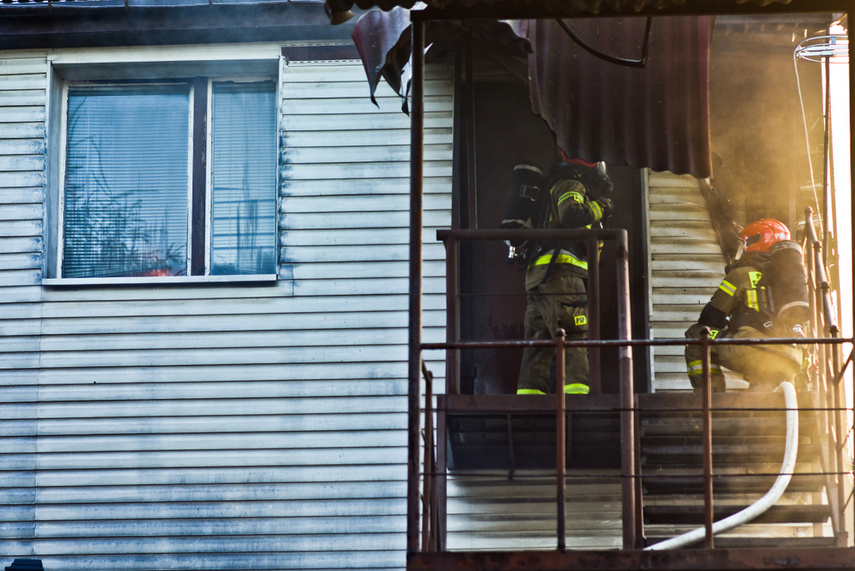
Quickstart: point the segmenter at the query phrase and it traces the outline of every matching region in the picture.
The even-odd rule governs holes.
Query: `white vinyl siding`
[[[701,311],[723,279],[726,261],[716,237],[700,187],[700,181],[692,176],[661,172],[647,171],[649,224],[648,233],[649,268],[651,273],[650,288],[650,326],[652,339],[668,339],[683,338],[687,328],[697,321]],[[653,347],[653,391],[691,391],[691,386],[687,375],[683,345]]]
[[[184,285],[173,287],[39,287],[43,233],[45,62],[44,57],[27,61],[0,60],[0,74],[20,74],[0,84],[0,162],[31,161],[31,170],[0,169],[0,242],[16,246],[0,256],[16,279],[2,281],[0,327],[0,552],[5,566],[15,557],[36,557],[50,570],[103,569],[165,570],[214,569],[403,569],[405,565],[409,151],[409,118],[400,111],[400,100],[382,85],[379,109],[369,102],[364,72],[360,62],[282,63],[280,81],[280,279],[272,286]],[[451,82],[440,78],[428,81],[426,192],[425,338],[444,339],[444,253],[434,231],[450,223],[451,155]],[[34,90],[36,106],[18,104],[14,116],[3,113],[16,85]],[[40,84],[26,74],[41,73]]]

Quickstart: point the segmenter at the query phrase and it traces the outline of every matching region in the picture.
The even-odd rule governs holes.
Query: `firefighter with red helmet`
[[[526,339],[551,339],[558,329],[564,329],[567,339],[586,339],[588,330],[586,281],[587,275],[587,244],[584,240],[571,242],[530,245],[520,260],[526,269],[525,286],[527,294],[527,304],[524,319],[524,334]],[[559,159],[553,166],[543,183],[544,193],[543,221],[533,227],[554,228],[588,228],[608,217],[613,209],[612,201],[604,195],[612,192],[613,186],[602,164],[585,162],[578,159],[568,159],[559,148]],[[544,394],[550,392],[551,373],[555,351],[548,347],[528,347],[524,350],[518,381],[517,394]],[[589,366],[586,346],[567,347],[565,354],[565,394],[587,394],[589,390],[588,382]],[[517,214],[506,214],[502,228],[527,227]]]
[[[709,328],[711,338],[753,339],[766,337],[793,338],[803,336],[803,328],[809,319],[809,308],[806,278],[800,246],[791,240],[790,232],[786,225],[775,219],[760,219],[746,226],[740,234],[742,245],[736,261],[728,270],[727,275],[702,311],[698,321],[686,331],[686,338],[698,338],[703,327]],[[800,374],[803,360],[801,350],[796,344],[747,345],[721,344],[711,346],[710,375],[713,391],[722,392],[726,389],[722,366],[741,374],[749,383],[749,390],[770,390],[783,381],[792,381]],[[687,345],[685,353],[688,374],[693,388],[702,389],[702,350],[700,345]]]

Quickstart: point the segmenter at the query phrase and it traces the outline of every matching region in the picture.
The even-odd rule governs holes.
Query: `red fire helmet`
[[[761,219],[747,225],[740,234],[743,244],[743,252],[768,252],[775,243],[786,240],[790,240],[791,236],[790,232],[786,225],[779,221],[774,219]]]

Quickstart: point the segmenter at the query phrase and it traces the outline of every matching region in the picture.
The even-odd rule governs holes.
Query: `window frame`
[[[48,152],[47,185],[45,224],[46,258],[45,277],[41,280],[44,286],[74,286],[131,284],[242,283],[274,284],[279,278],[279,220],[281,121],[280,105],[279,54],[277,45],[275,57],[249,60],[191,60],[127,63],[83,63],[49,62],[49,105],[46,126]],[[63,277],[64,240],[67,154],[67,133],[68,92],[70,87],[142,84],[149,85],[189,83],[189,140],[187,212],[188,220],[187,253],[187,276]],[[258,83],[274,81],[275,144],[273,214],[274,218],[273,263],[272,273],[211,275],[213,194],[212,189],[212,95],[215,82]],[[193,226],[202,223],[203,230],[194,233]],[[204,85],[203,97],[197,96]]]

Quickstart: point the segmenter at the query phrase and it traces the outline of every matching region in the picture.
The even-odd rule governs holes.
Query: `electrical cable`
[[[648,56],[650,32],[652,24],[652,17],[647,17],[646,23],[642,55],[640,59],[630,59],[613,56],[600,51],[589,45],[578,36],[563,19],[557,17],[556,21],[575,42],[586,51],[596,57],[608,62],[631,67],[645,67]]]

